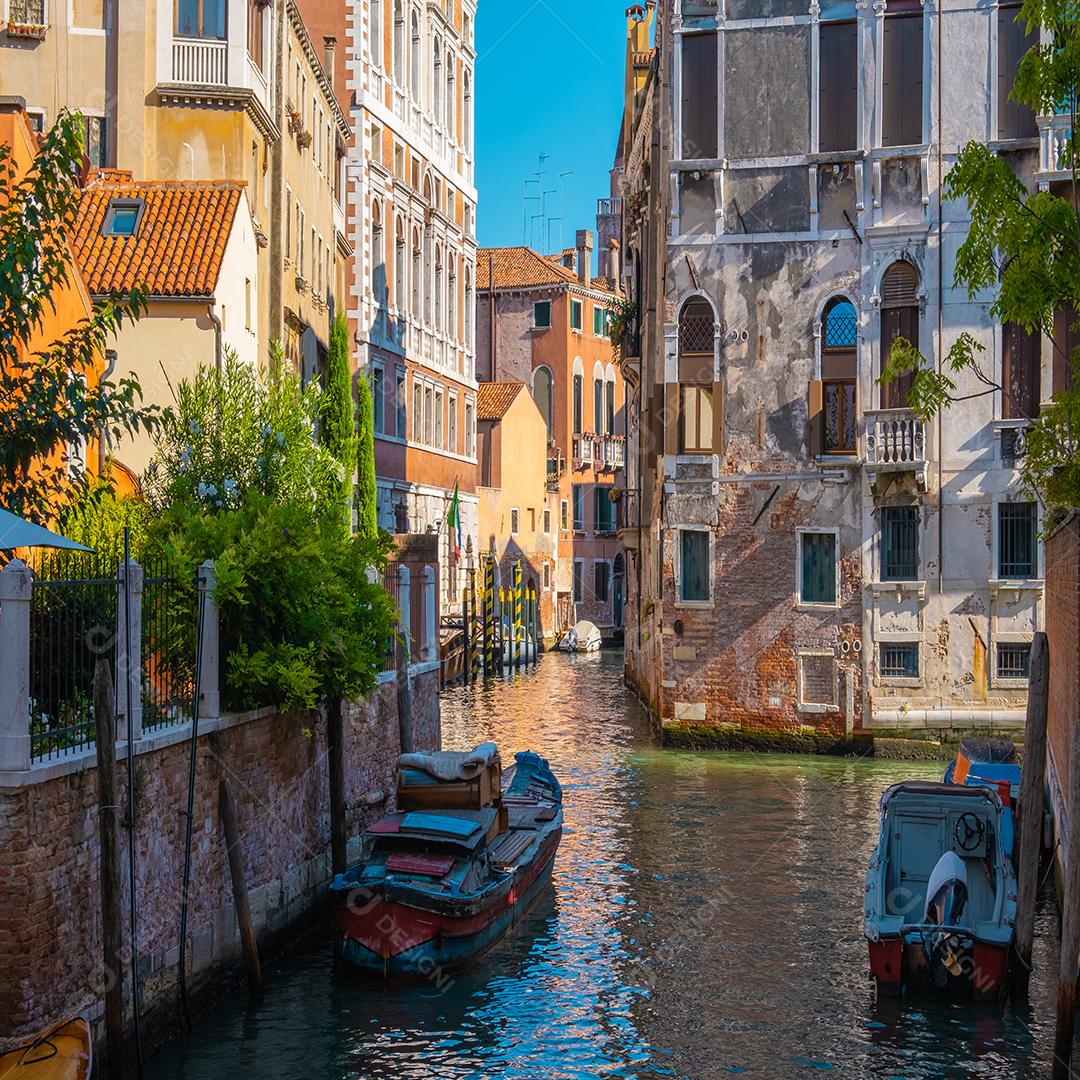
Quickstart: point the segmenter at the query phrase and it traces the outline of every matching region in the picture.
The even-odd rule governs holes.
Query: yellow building
[[[7,0],[9,21],[0,30],[0,96],[19,96],[37,127],[49,126],[63,107],[86,116],[88,165],[129,171],[136,180],[245,181],[252,225],[259,248],[259,286],[254,323],[261,354],[272,337],[285,339],[298,362],[305,357],[307,375],[314,374],[342,288],[342,262],[351,257],[344,222],[344,157],[351,133],[328,76],[292,0],[280,5],[254,0],[178,0],[156,3],[126,0]]]

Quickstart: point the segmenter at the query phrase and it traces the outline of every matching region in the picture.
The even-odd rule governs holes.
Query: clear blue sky
[[[614,156],[622,110],[625,48],[625,12],[630,0],[479,0],[476,27],[476,176],[479,193],[478,233],[481,246],[509,246],[523,243],[525,178],[538,173],[540,153],[548,154],[544,183],[549,217],[562,217],[562,247],[572,246],[577,228],[595,229],[596,199],[609,195],[609,172]],[[560,249],[560,222],[531,224],[533,245],[546,252]],[[536,199],[529,203],[529,215],[540,213]],[[539,194],[539,184],[529,184],[529,195]]]

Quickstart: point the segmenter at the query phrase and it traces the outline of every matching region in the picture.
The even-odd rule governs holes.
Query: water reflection
[[[528,747],[548,757],[566,788],[566,833],[556,866],[554,891],[483,964],[444,987],[387,988],[330,977],[330,941],[322,937],[269,972],[267,1001],[255,1009],[239,997],[200,1021],[195,1038],[171,1049],[154,1062],[149,1075],[177,1080],[235,1080],[236,1074],[276,1077],[724,1077],[736,1074],[777,1080],[826,1074],[856,1077],[1039,1077],[1048,1075],[1055,915],[1049,906],[1040,911],[1031,1007],[996,1009],[934,999],[877,1002],[861,933],[864,868],[876,836],[878,798],[888,784],[899,778],[937,775],[938,766],[661,751],[621,678],[621,656],[545,657],[536,676],[446,695],[443,726],[446,746],[462,748],[492,737],[507,754]]]

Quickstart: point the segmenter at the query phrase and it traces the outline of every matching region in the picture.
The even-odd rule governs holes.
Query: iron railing
[[[29,722],[32,761],[51,760],[73,750],[86,749],[95,743],[95,722],[93,708],[93,686],[96,663],[104,657],[115,673],[118,588],[118,565],[116,560],[87,554],[40,553],[35,561],[30,610],[30,677]]]
[[[142,659],[142,730],[156,730],[190,721],[194,693],[198,603],[194,596],[172,572],[167,560],[149,560],[144,567],[142,609],[141,655]]]

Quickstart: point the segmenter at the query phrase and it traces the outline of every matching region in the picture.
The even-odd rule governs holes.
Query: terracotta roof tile
[[[214,293],[244,186],[242,182],[178,181],[132,181],[130,174],[112,170],[92,172],[82,195],[72,248],[92,295],[127,291],[138,284],[154,296],[208,296]],[[108,208],[114,199],[141,200],[143,208],[135,236],[106,236],[101,233]]]
[[[517,247],[480,249],[477,254],[477,291],[489,290],[493,279],[495,289],[527,288],[550,285],[580,285],[576,272],[559,263],[559,256],[544,256],[527,247]],[[612,291],[611,282],[603,278],[593,277],[588,288],[600,291]]]
[[[482,421],[498,421],[503,418],[520,393],[525,388],[525,384],[520,382],[488,382],[479,384],[477,399],[477,420]]]

